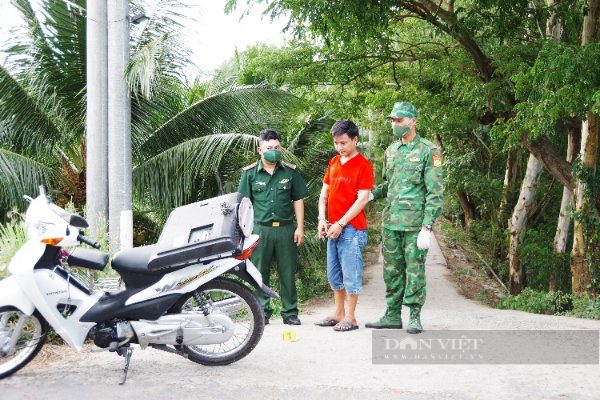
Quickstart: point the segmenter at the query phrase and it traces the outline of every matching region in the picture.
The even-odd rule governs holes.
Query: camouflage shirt
[[[442,158],[439,148],[431,142],[417,135],[412,142],[404,145],[400,139],[389,146],[385,153],[383,173],[383,183],[376,188],[373,193],[375,199],[386,197],[386,204],[383,214],[384,227],[388,229],[408,231],[420,230],[423,225],[433,224],[436,217],[440,214],[443,201],[443,185]]]

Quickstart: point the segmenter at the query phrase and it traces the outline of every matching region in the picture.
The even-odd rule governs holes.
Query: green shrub
[[[526,288],[518,295],[510,295],[505,297],[498,303],[497,308],[504,309],[511,309],[535,313],[553,315],[563,315],[581,318],[596,319],[600,319],[600,301],[591,297],[586,293],[579,295],[564,292],[559,290],[555,292],[536,291],[530,288]]]
[[[17,251],[26,241],[26,236],[24,227],[22,223],[14,222],[10,222],[0,226],[0,279],[8,275],[7,265]]]
[[[526,268],[527,278],[527,286],[538,291],[543,291],[547,290],[551,275],[554,274],[557,285],[557,289],[564,291],[570,291],[571,281],[569,254],[561,254],[554,252],[552,239],[554,235],[556,227],[555,221],[551,221],[529,230],[524,235],[522,245],[519,250],[520,263]]]
[[[299,301],[302,302],[319,295],[323,294],[329,290],[326,269],[326,241],[321,239],[316,238],[316,232],[307,232],[306,239],[299,249],[298,258],[298,266],[297,285]]]

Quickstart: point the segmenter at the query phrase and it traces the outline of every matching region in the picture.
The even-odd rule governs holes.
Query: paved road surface
[[[300,316],[304,324],[296,329],[298,342],[284,342],[280,334],[289,327],[274,319],[266,328],[262,341],[248,357],[232,365],[224,367],[206,367],[177,356],[151,349],[134,351],[128,382],[125,386],[117,386],[123,359],[109,353],[75,354],[68,348],[64,349],[69,357],[52,363],[37,363],[0,382],[1,399],[103,399],[112,398],[161,399],[216,398],[249,400],[254,399],[388,399],[600,399],[600,365],[372,365],[372,331],[364,328],[364,323],[378,317],[384,310],[383,286],[380,263],[365,270],[368,280],[356,314],[362,328],[356,331],[341,334],[312,324],[328,314],[332,303],[323,304]],[[449,274],[438,246],[435,242],[427,261],[428,299],[422,317],[423,326],[428,330],[494,329],[581,329],[600,330],[600,322],[492,309],[462,297],[449,279]],[[404,320],[408,317],[405,309]]]

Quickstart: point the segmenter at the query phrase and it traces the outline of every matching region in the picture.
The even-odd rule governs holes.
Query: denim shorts
[[[360,294],[362,291],[362,279],[363,265],[362,250],[367,242],[367,230],[357,230],[351,225],[347,225],[337,239],[329,239],[327,245],[327,272],[328,278],[331,288],[335,291],[345,289],[348,294]]]

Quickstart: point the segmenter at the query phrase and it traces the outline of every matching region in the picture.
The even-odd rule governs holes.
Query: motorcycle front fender
[[[31,315],[35,310],[35,305],[29,299],[20,287],[15,277],[12,275],[0,280],[0,310],[6,308],[15,308],[27,315]]]
[[[268,296],[272,298],[279,298],[279,295],[269,287],[263,283],[262,278],[260,272],[257,268],[250,260],[246,260],[245,262],[241,263],[228,272],[234,274],[250,284],[263,293]]]

